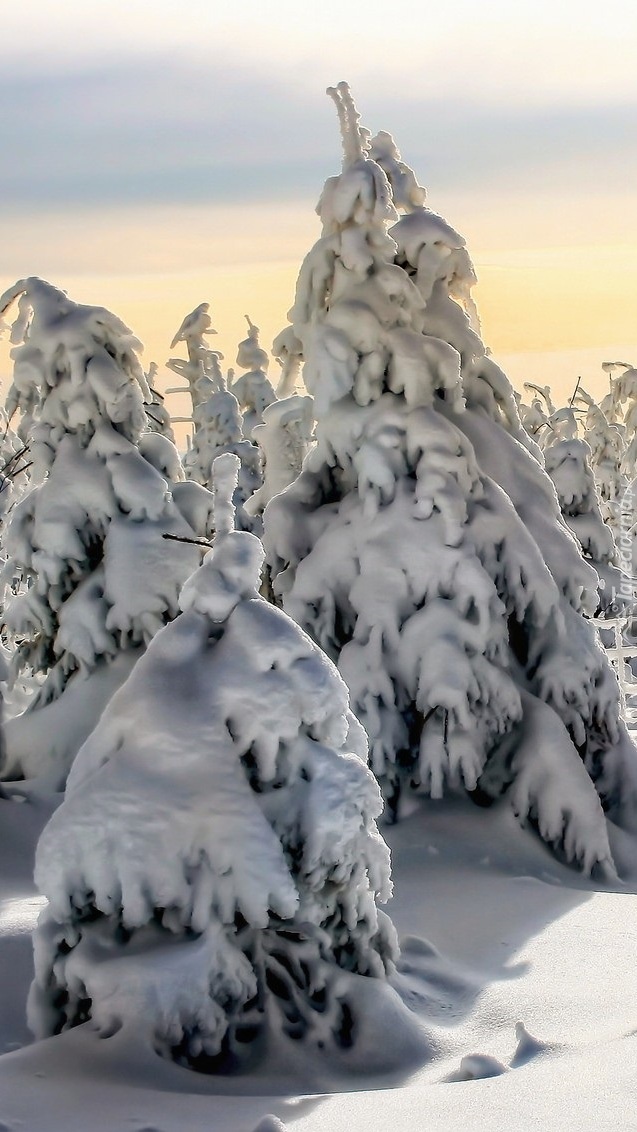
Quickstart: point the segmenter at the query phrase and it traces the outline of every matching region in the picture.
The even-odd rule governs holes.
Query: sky
[[[0,51],[0,288],[30,273],[46,277],[80,300],[112,307],[146,344],[145,360],[166,361],[171,339],[187,310],[208,300],[226,364],[233,364],[246,313],[260,326],[265,347],[285,322],[300,261],[319,232],[314,210],[324,179],[340,169],[340,145],[334,108],[324,88],[343,79],[349,81],[366,126],[392,132],[403,155],[428,190],[428,203],[463,233],[479,273],[477,297],[486,341],[518,387],[525,378],[569,390],[579,374],[593,391],[602,391],[601,360],[637,360],[637,178],[635,53],[637,10],[634,0],[517,0],[464,0],[389,4],[384,0],[324,0],[312,6],[286,0],[25,0],[3,6]],[[10,372],[6,348],[0,344],[0,376]],[[176,397],[171,407],[181,413],[186,405]],[[162,368],[160,385],[171,382]]]

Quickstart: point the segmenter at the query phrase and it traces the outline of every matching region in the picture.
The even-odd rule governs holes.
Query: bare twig
[[[572,407],[574,401],[580,385],[581,381],[581,376],[579,376],[574,390],[569,402],[569,407]]]
[[[22,467],[12,470],[9,477],[12,480],[20,474],[28,469],[33,465],[34,461],[30,461],[22,466]]]
[[[7,485],[12,482],[18,475],[32,466],[33,461],[31,461],[20,468],[13,469],[9,474],[5,474],[4,471],[0,471],[0,478],[2,482],[0,484],[0,493],[4,490]]]
[[[167,533],[162,534],[163,539],[189,544],[195,545],[203,549],[210,549],[213,547],[213,543],[204,539],[194,539],[183,536],[179,536]]]
[[[29,445],[25,444],[21,449],[11,455],[0,470],[1,473],[5,473],[12,463],[16,462],[24,456],[29,451]]]

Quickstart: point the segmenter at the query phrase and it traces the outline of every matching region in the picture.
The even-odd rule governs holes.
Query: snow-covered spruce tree
[[[604,411],[591,400],[588,406],[584,423],[584,437],[591,451],[591,466],[600,500],[602,515],[616,538],[619,532],[621,501],[629,480],[623,471],[626,451],[625,426],[619,421],[613,423],[607,418]]]
[[[372,766],[396,807],[401,783],[408,781],[435,796],[460,783],[484,799],[505,793],[519,819],[532,818],[543,837],[585,868],[612,867],[603,806],[618,820],[635,821],[637,754],[618,715],[617,682],[586,618],[597,605],[597,578],[560,516],[555,491],[541,464],[541,453],[522,428],[510,383],[482,345],[470,288],[475,275],[462,238],[439,216],[417,203],[397,222],[387,175],[370,155],[346,84],[330,92],[337,103],[346,153],[342,175],[328,180],[318,206],[324,233],[302,265],[291,320],[305,357],[304,379],[315,401],[317,442],[295,483],[271,501],[264,514],[264,536],[275,589],[284,607],[336,661],[350,689],[352,707],[368,731]]]
[[[542,447],[546,439],[546,435],[550,430],[549,419],[556,410],[552,400],[550,387],[542,387],[530,382],[524,382],[524,389],[535,392],[530,405],[526,405],[521,399],[521,395],[514,393],[522,426],[535,443]]]
[[[605,417],[611,423],[621,423],[625,420],[627,413],[637,400],[637,368],[626,362],[615,361],[602,363],[602,369],[610,376],[610,387],[609,392],[603,399],[600,406]]]
[[[609,362],[602,366],[611,375],[619,370],[618,376],[611,377],[610,393],[603,400],[600,407],[591,404],[587,416],[587,439],[593,449],[593,470],[602,500],[602,513],[613,531],[616,543],[620,551],[625,580],[624,590],[625,596],[635,589],[635,579],[637,575],[637,523],[635,519],[635,499],[637,491],[637,368],[623,362]]]
[[[86,737],[104,706],[104,698],[127,674],[138,652],[177,611],[181,584],[198,562],[198,550],[164,542],[163,534],[194,535],[171,500],[166,481],[140,453],[139,442],[147,421],[143,404],[151,399],[136,352],[139,344],[120,320],[102,308],[77,304],[53,286],[34,277],[19,282],[0,298],[2,314],[18,300],[18,315],[12,331],[14,374],[8,397],[10,412],[25,406],[34,419],[29,436],[34,486],[13,509],[5,540],[5,550],[28,588],[8,598],[4,622],[14,641],[13,671],[29,670],[46,676],[27,713],[11,723],[4,777],[47,773],[59,784],[75,751],[71,735]],[[53,717],[50,709],[63,692],[66,706]],[[103,674],[113,661],[118,665],[108,677]],[[70,684],[78,677],[81,685],[71,694]],[[42,710],[40,727],[34,717]]]
[[[193,413],[194,429],[192,444],[184,463],[188,478],[207,488],[211,487],[213,461],[220,455],[229,451],[240,459],[240,468],[234,502],[237,511],[236,522],[238,529],[260,533],[260,521],[255,525],[255,519],[243,508],[246,502],[262,484],[260,451],[257,445],[243,436],[243,423],[237,399],[227,388],[225,379],[220,372],[217,378],[217,390],[196,406]]]
[[[232,530],[232,495],[238,459],[228,454],[215,461],[215,545],[181,591],[181,616],[156,636],[73,763],[63,804],[44,830],[37,851],[36,880],[49,902],[35,935],[36,975],[29,1001],[29,1021],[37,1036],[51,1035],[90,1019],[104,1037],[123,1027],[167,1056],[208,1072],[258,1048],[278,1031],[321,1047],[356,1043],[361,998],[377,982],[381,996],[394,993],[382,985],[397,953],[392,923],[376,906],[390,895],[389,854],[374,822],[382,805],[377,785],[367,767],[365,733],[349,710],[347,689],[331,663],[289,617],[257,595],[263,550],[256,536]]]
[[[528,435],[537,442],[539,434],[546,426],[547,420],[543,405],[539,398],[533,397],[529,406],[523,401],[520,394],[516,392],[515,396],[521,423]]]
[[[229,451],[240,457],[241,467],[234,502],[237,512],[237,527],[260,534],[260,518],[257,522],[244,509],[244,503],[261,485],[261,457],[256,444],[244,438],[242,417],[237,399],[227,387],[228,383],[221,370],[222,353],[207,348],[204,335],[215,333],[208,314],[209,304],[203,303],[185,318],[172,346],[183,340],[187,344],[188,362],[172,359],[166,365],[187,380],[192,402],[192,419],[194,428],[191,443],[182,463],[188,480],[210,490],[212,464],[217,456]],[[186,489],[180,489],[180,495],[186,494]]]
[[[276,400],[276,395],[266,373],[268,366],[268,356],[259,343],[259,328],[252,323],[250,317],[246,315],[249,330],[248,337],[240,342],[236,360],[239,367],[247,371],[239,376],[230,387],[232,392],[237,399],[243,415],[243,435],[251,441],[254,427],[261,424],[265,408]]]
[[[558,409],[554,405],[549,388],[526,383],[524,388],[536,391],[530,407],[517,398],[522,426],[541,448],[546,471],[555,487],[561,514],[568,528],[580,544],[584,558],[592,565],[599,577],[597,612],[615,611],[623,588],[622,578],[617,566],[613,532],[603,516],[592,468],[592,452],[586,440],[580,435],[581,427],[578,417],[588,408],[587,419],[595,405],[578,380],[576,389],[568,405]],[[618,604],[626,604],[622,598]]]
[[[591,464],[591,450],[587,442],[578,435],[579,425],[575,410],[569,405],[551,414],[545,434],[544,459],[546,470],[556,489],[560,510],[566,524],[581,546],[584,557],[595,569],[600,579],[598,612],[615,607],[621,588],[621,576],[616,563],[616,552],[612,531],[603,519]]]
[[[621,471],[628,483],[632,483],[637,476],[637,388],[636,389],[634,398],[627,404],[623,421],[625,448],[622,460]],[[634,370],[635,383],[637,387],[637,370]]]
[[[607,519],[617,537],[625,532],[626,515],[622,516],[622,501],[628,488],[634,494],[634,482],[637,477],[637,369],[624,362],[607,362],[601,367],[611,375],[610,391],[598,407],[590,400],[586,424],[587,428],[586,437],[593,451],[593,470],[607,515]],[[618,370],[617,376],[611,376]],[[625,510],[632,510],[632,505]]]

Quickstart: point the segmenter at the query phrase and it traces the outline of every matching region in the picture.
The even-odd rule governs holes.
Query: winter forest
[[[314,189],[321,232],[299,265],[295,292],[273,343],[265,340],[254,308],[232,358],[215,349],[215,294],[165,328],[165,357],[150,358],[121,316],[28,271],[0,296],[1,329],[11,358],[0,419],[0,567],[2,576],[0,802],[0,1131],[9,1132],[346,1132],[633,1128],[637,1077],[637,623],[634,619],[637,564],[637,358],[604,362],[602,398],[575,372],[566,399],[541,378],[516,389],[485,339],[474,291],[477,279],[467,240],[437,209],[388,122],[369,123],[346,82],[330,87],[334,173]]]

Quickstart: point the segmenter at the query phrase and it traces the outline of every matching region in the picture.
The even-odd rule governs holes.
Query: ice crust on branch
[[[294,483],[269,503],[264,514],[264,538],[275,591],[284,607],[334,659],[349,686],[353,708],[369,732],[371,764],[396,810],[402,786],[410,782],[436,796],[458,783],[492,798],[508,790],[522,821],[530,814],[542,834],[587,869],[610,861],[603,805],[621,820],[635,821],[637,755],[618,716],[617,682],[586,618],[598,607],[597,578],[565,524],[539,449],[523,430],[511,384],[484,348],[471,291],[476,276],[463,238],[440,216],[429,209],[388,135],[370,144],[343,94],[337,101],[346,154],[342,174],[327,181],[318,205],[323,233],[301,266],[289,323],[305,360],[303,377],[315,403],[317,444]],[[534,766],[534,745],[525,742],[534,699],[550,712],[554,767],[550,796]],[[586,802],[569,803],[573,775]],[[515,784],[523,774],[527,789],[523,799]]]
[[[36,974],[29,1001],[29,1023],[40,1037],[92,1020],[104,1037],[123,1026],[163,1054],[207,1072],[247,1055],[276,1031],[320,1045],[355,1041],[358,1031],[358,988],[362,974],[382,984],[398,951],[393,926],[376,905],[390,896],[389,854],[375,824],[382,805],[378,785],[366,767],[366,735],[349,709],[347,689],[332,664],[295,622],[257,595],[264,550],[255,535],[231,530],[237,458],[228,453],[214,461],[216,537],[213,548],[182,589],[181,616],[157,635],[77,756],[63,803],[42,834],[36,861],[37,883],[50,902],[35,935]]]

